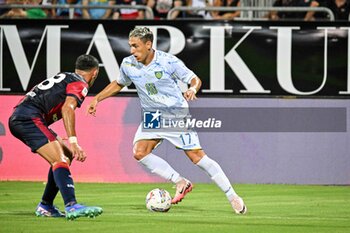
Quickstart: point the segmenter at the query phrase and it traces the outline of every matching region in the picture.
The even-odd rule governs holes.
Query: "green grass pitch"
[[[63,218],[59,219],[36,217],[34,211],[44,189],[43,183],[35,182],[0,182],[0,233],[23,232],[80,232],[107,233],[111,232],[132,233],[163,233],[174,232],[205,233],[209,232],[222,233],[226,232],[235,233],[255,233],[259,232],[268,233],[292,233],[296,232],[305,233],[313,232],[318,233],[350,233],[350,186],[317,186],[295,185],[235,185],[235,189],[244,199],[248,208],[248,214],[244,216],[235,215],[222,192],[213,184],[196,184],[194,189],[180,204],[173,206],[168,213],[151,213],[145,207],[145,195],[152,189],[157,187],[166,189],[171,193],[175,193],[171,184],[111,184],[79,183],[75,184],[78,201],[88,205],[97,205],[103,207],[104,213],[95,219],[81,218],[74,221],[68,221]],[[62,211],[63,207],[62,198],[58,196],[55,203]]]

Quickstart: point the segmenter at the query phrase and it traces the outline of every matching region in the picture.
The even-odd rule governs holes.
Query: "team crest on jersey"
[[[155,77],[158,79],[162,78],[163,74],[163,71],[155,71]]]

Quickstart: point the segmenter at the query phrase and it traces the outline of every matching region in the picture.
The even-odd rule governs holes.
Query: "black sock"
[[[48,177],[46,186],[43,194],[41,203],[45,205],[53,205],[54,200],[59,190],[54,179],[53,171],[51,166],[48,173]]]
[[[75,194],[74,185],[73,179],[72,179],[68,164],[62,162],[53,166],[53,173],[54,179],[60,191],[64,201],[64,203],[66,206],[76,202]]]

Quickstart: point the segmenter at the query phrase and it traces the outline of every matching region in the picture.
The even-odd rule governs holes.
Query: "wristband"
[[[77,144],[78,143],[77,138],[76,136],[72,136],[68,138],[69,143],[71,144],[76,143]]]
[[[187,90],[192,90],[194,93],[195,95],[197,92],[197,91],[195,87],[191,87]]]

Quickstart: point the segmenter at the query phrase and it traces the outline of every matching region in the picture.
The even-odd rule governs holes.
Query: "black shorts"
[[[29,106],[23,106],[19,105],[9,119],[9,128],[13,136],[14,136],[30,147],[32,152],[36,152],[39,148],[52,141],[56,141],[57,134],[50,129],[49,129],[47,124],[41,114],[38,110]]]

